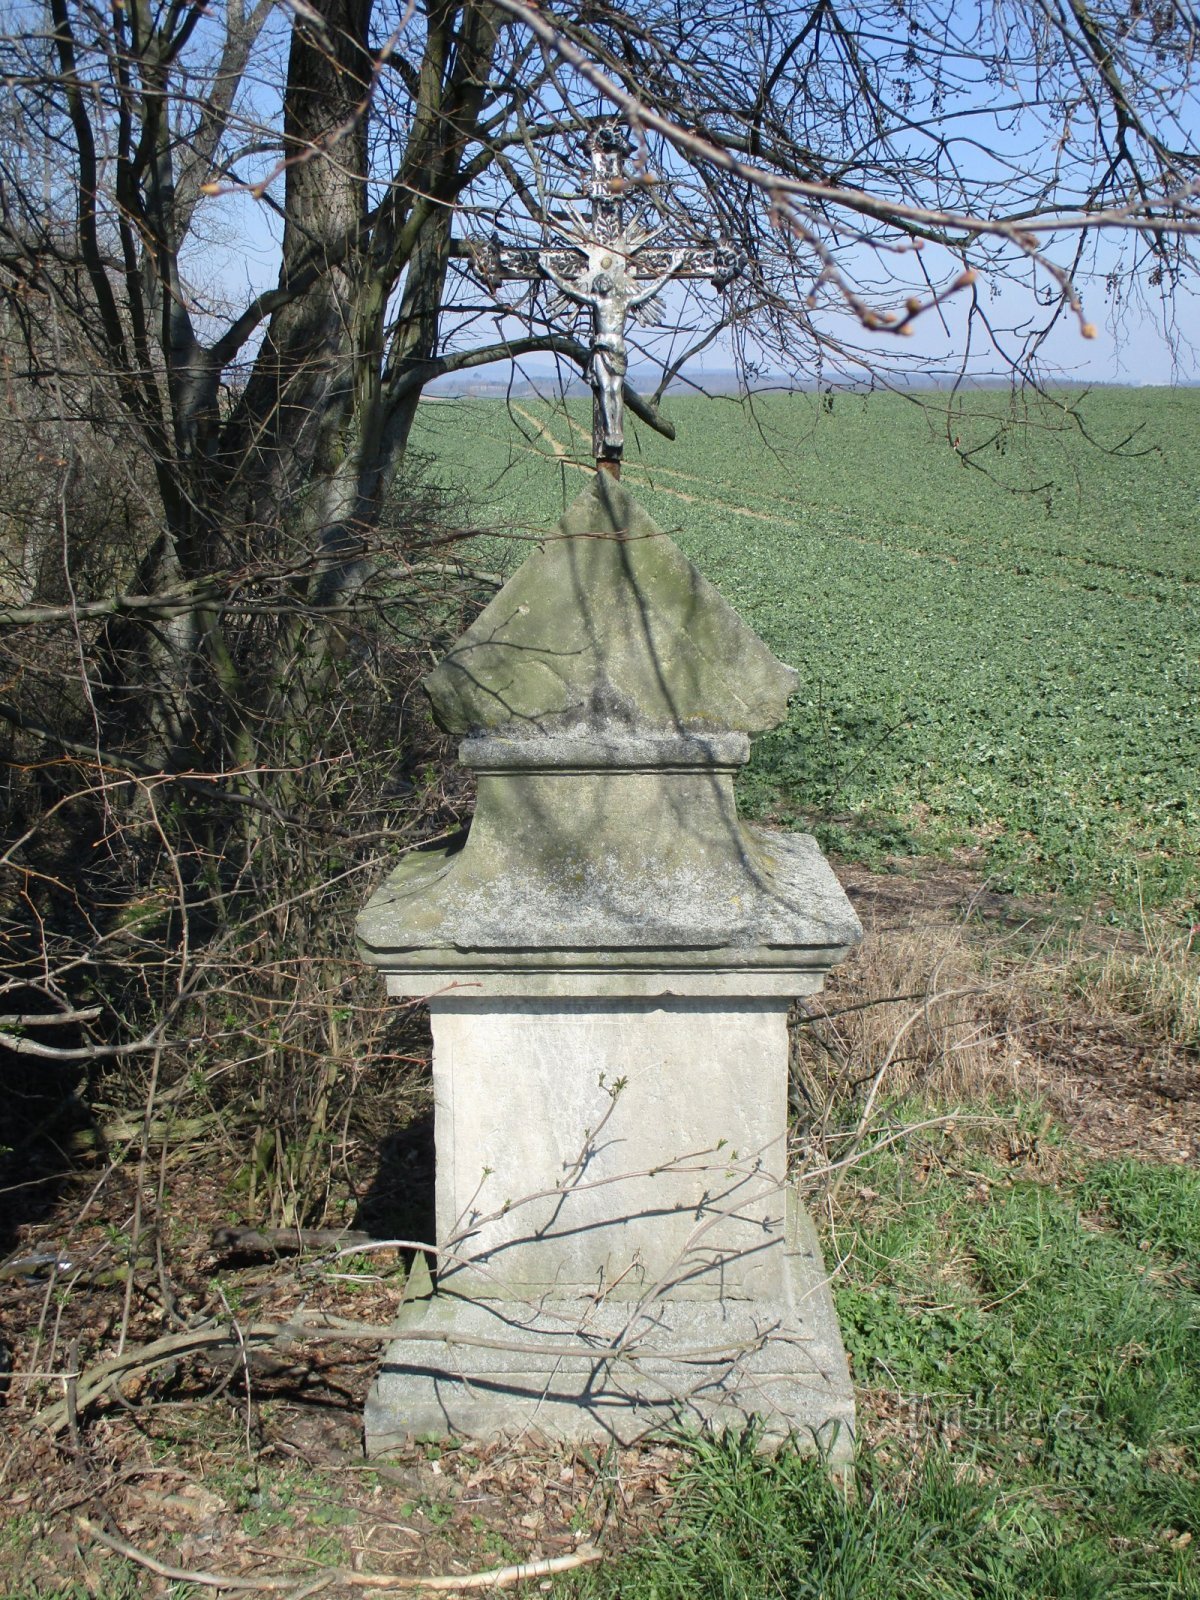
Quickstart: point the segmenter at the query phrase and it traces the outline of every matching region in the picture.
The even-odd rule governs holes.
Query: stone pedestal
[[[528,560],[426,682],[441,722],[464,736],[459,757],[479,774],[477,813],[463,844],[409,854],[362,914],[359,942],[397,997],[426,997],[433,1022],[437,1174],[437,1290],[410,1303],[367,1406],[367,1449],[379,1452],[414,1434],[485,1435],[531,1427],[548,1434],[632,1439],[663,1423],[739,1422],[757,1414],[769,1435],[812,1438],[843,1460],[853,1439],[853,1399],[819,1247],[786,1178],[788,1003],[814,990],[862,934],[841,889],[812,838],[768,833],[738,822],[731,781],[754,733],[781,720],[794,679],[616,483],[598,476],[544,547]]]
[[[487,1438],[530,1431],[544,1436],[632,1443],[661,1428],[743,1427],[755,1418],[765,1443],[794,1439],[801,1448],[821,1449],[835,1469],[850,1464],[854,1434],[853,1392],[815,1230],[802,1206],[788,1204],[787,1232],[780,1241],[780,1293],[756,1300],[687,1298],[680,1287],[644,1307],[617,1300],[558,1295],[540,1304],[469,1298],[441,1290],[406,1307],[402,1320],[412,1336],[393,1341],[367,1403],[365,1419],[367,1453],[382,1454],[420,1436]]]

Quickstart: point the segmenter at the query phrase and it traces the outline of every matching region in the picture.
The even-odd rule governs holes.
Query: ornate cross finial
[[[585,190],[590,205],[587,220],[575,216],[570,225],[546,224],[562,241],[561,246],[538,249],[503,247],[495,236],[489,241],[469,241],[473,270],[491,289],[505,281],[549,279],[559,291],[550,311],[574,305],[588,308],[591,318],[591,353],[587,371],[594,394],[593,447],[597,468],[619,478],[624,439],[623,416],[628,357],[625,329],[630,314],[647,326],[662,314],[659,292],[672,280],[705,278],[722,290],[744,269],[745,257],[727,246],[695,248],[648,247],[664,230],[642,226],[628,202],[629,183],[625,163],[635,150],[627,128],[616,118],[598,121],[585,141],[592,168]]]
[[[636,149],[625,126],[616,119],[605,119],[597,123],[585,141],[585,147],[591,159],[592,171],[587,187],[590,204],[591,233],[597,243],[616,244],[624,230],[625,194],[626,188],[625,163]]]

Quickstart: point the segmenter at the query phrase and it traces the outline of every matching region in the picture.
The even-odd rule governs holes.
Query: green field
[[[679,432],[674,444],[636,425],[627,451],[626,481],[660,523],[784,659],[801,670],[801,686],[786,728],[761,740],[741,793],[747,811],[816,827],[828,844],[868,856],[980,843],[999,886],[1109,896],[1122,908],[1168,904],[1190,917],[1200,888],[1200,553],[1195,443],[1200,434],[1200,390],[1108,390],[1035,405],[999,392],[975,392],[958,401],[945,396],[837,395],[830,412],[817,395],[761,395],[751,407],[732,399],[673,398],[666,407]],[[464,489],[480,522],[529,538],[547,530],[584,481],[590,403],[574,400],[567,411],[534,401],[463,400],[423,405],[415,445],[433,457],[431,476]],[[485,541],[475,557],[490,567],[515,565],[523,545]]]

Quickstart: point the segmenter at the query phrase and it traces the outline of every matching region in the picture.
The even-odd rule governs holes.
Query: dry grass
[[[1078,998],[1101,1014],[1136,1022],[1146,1033],[1164,1045],[1191,1050],[1200,1046],[1200,931],[1195,927],[1184,930],[1144,921],[1137,944],[1122,942],[1098,953],[1085,947],[1074,950],[1070,961],[1070,987]]]
[[[793,1027],[793,1100],[802,1131],[817,1138],[852,1115],[863,1131],[876,1113],[904,1102],[943,1111],[1041,1101],[1091,1149],[1181,1159],[1200,1143],[1200,958],[1194,935],[1162,919],[1134,931],[1048,920],[1044,908],[989,896],[953,869],[931,866],[905,887],[866,874],[848,886],[867,927],[861,949],[830,978],[827,990],[798,1006]]]
[[[930,925],[869,932],[852,962],[832,978],[826,993],[802,1004],[794,1031],[793,1064],[805,1094],[824,1106],[874,1090],[889,1101],[918,1095],[932,1103],[982,1103],[1013,1087],[1007,1060],[1005,1016],[1012,978],[986,976],[980,951],[962,926]]]

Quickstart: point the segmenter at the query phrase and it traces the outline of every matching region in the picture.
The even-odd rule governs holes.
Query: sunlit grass
[[[862,1199],[842,1217],[836,1244],[849,1258],[837,1299],[870,1438],[848,1490],[830,1480],[819,1464],[790,1453],[762,1456],[749,1438],[699,1444],[685,1477],[674,1521],[660,1538],[575,1587],[577,1593],[634,1600],[752,1600],[776,1596],[839,1600],[909,1600],[913,1595],[1008,1600],[1200,1595],[1200,1458],[1200,1300],[1182,1262],[1196,1256],[1200,1179],[1190,1171],[1125,1162],[1086,1166],[1072,1182],[1014,1181],[981,1149],[945,1151],[929,1138],[878,1157],[860,1171]],[[892,1420],[888,1429],[872,1422],[872,1406]]]

